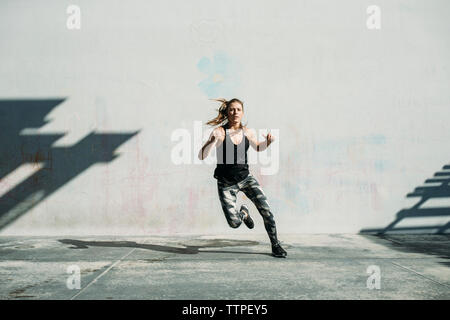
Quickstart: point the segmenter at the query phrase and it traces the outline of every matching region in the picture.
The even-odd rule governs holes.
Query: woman
[[[212,148],[216,146],[217,166],[214,172],[214,176],[217,180],[219,198],[228,224],[233,228],[238,228],[243,221],[249,229],[254,228],[254,223],[245,204],[237,211],[236,207],[237,193],[241,191],[253,202],[263,218],[266,230],[272,245],[272,255],[276,257],[286,257],[287,253],[278,242],[275,222],[265,195],[260,185],[249,171],[247,161],[247,151],[250,144],[257,152],[264,151],[272,142],[274,138],[269,132],[265,137],[266,141],[258,142],[255,134],[240,122],[244,114],[243,102],[236,98],[228,101],[224,99],[213,99],[222,103],[217,117],[207,122],[210,126],[221,125],[213,130],[208,140],[201,149],[198,156],[201,161],[209,155]]]

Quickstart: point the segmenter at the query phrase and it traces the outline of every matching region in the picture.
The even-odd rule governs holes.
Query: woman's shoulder
[[[212,132],[211,131],[211,135],[214,135],[220,143],[224,138],[226,133],[223,127],[221,126],[214,128]],[[218,146],[217,144],[216,146]]]
[[[255,130],[252,128],[247,127],[243,127],[243,130],[246,136],[254,136],[255,134]]]
[[[214,132],[219,133],[225,134],[225,130],[223,126],[219,126],[215,128],[214,131]]]

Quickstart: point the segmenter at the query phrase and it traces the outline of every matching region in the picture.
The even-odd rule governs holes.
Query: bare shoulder
[[[220,126],[221,127],[217,127],[211,132],[211,136],[215,136],[216,137],[218,141],[223,141],[224,139],[225,134],[225,130]]]
[[[222,126],[218,126],[220,127],[216,127],[213,131],[212,134],[216,135],[215,136],[220,138],[221,137],[225,135],[225,131],[223,127]]]
[[[213,130],[217,133],[221,134],[225,134],[225,131],[223,127],[221,126],[218,127]]]
[[[223,133],[223,128],[221,127],[218,127],[214,128],[211,132],[211,136],[215,135],[216,136],[221,135],[219,134]]]
[[[244,132],[247,137],[255,137],[256,135],[256,133],[254,129],[252,128],[243,127]]]

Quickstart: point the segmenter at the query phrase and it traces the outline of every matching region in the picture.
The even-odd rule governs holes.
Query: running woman
[[[259,142],[254,132],[242,124],[241,120],[244,114],[243,102],[235,98],[228,101],[224,99],[212,99],[222,103],[218,111],[218,116],[206,123],[212,126],[221,125],[213,130],[209,138],[199,152],[198,159],[203,160],[209,155],[213,147],[216,146],[217,166],[214,172],[214,176],[217,180],[218,194],[224,214],[230,227],[238,228],[243,221],[250,230],[254,227],[254,223],[245,204],[237,212],[236,203],[238,191],[242,191],[254,204],[263,218],[265,227],[272,245],[272,255],[276,257],[286,257],[287,253],[281,246],[277,238],[276,225],[266,197],[260,185],[253,175],[249,172],[247,160],[247,151],[250,145],[258,152],[264,151],[275,139],[269,132],[265,137],[265,141]]]

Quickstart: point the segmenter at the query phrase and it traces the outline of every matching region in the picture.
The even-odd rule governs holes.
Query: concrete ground
[[[287,259],[272,258],[266,235],[245,234],[246,237],[226,235],[158,237],[0,237],[0,299],[217,299],[435,299],[450,299],[450,237],[446,235],[395,235],[383,236],[344,234],[284,235],[280,238],[288,253]],[[76,275],[67,271],[80,269],[80,289],[67,287],[68,283],[76,286]],[[367,284],[375,286],[379,283],[379,288],[369,289]]]

